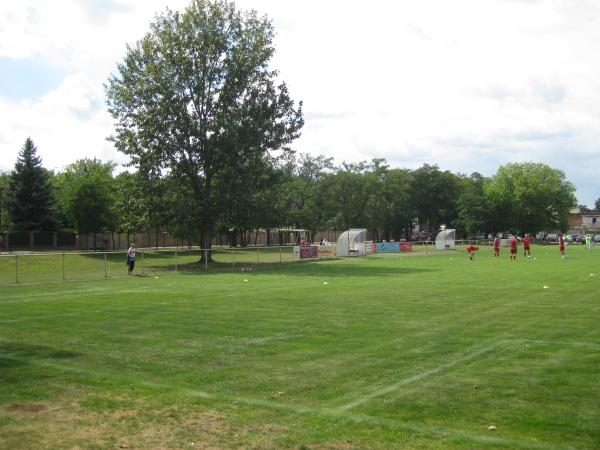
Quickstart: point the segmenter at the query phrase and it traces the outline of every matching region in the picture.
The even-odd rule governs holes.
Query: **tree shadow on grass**
[[[232,264],[213,262],[208,265],[208,269],[202,264],[194,263],[179,267],[180,275],[202,275],[230,273],[240,273],[244,274],[259,273],[263,275],[311,277],[321,278],[326,277],[377,277],[400,276],[421,273],[428,273],[438,271],[437,269],[406,267],[393,267],[376,265],[368,261],[358,264],[340,264],[340,260],[319,260],[276,263],[241,263],[233,269]]]
[[[29,364],[28,360],[43,359],[69,359],[79,357],[81,353],[63,349],[58,349],[53,347],[41,345],[12,342],[0,342],[0,370],[6,368],[25,365]]]

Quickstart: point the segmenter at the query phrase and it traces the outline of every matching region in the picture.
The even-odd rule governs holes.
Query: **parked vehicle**
[[[597,234],[593,236],[593,238],[594,242],[599,243],[600,243],[600,234]]]
[[[551,233],[546,236],[546,241],[549,242],[557,242],[558,238],[557,234],[553,233]]]
[[[424,230],[419,233],[419,240],[424,241],[434,241],[437,234],[437,230]]]

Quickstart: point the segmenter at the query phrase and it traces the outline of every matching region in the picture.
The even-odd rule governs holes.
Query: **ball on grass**
[[[488,427],[488,430],[491,431],[495,431],[497,430],[496,426],[492,425]]]

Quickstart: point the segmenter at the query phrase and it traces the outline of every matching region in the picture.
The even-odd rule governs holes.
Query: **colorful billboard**
[[[412,251],[412,242],[386,242],[382,243],[372,243],[372,252],[377,253],[404,252],[408,252]]]

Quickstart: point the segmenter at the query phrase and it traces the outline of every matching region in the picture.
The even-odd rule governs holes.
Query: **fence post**
[[[280,263],[282,263],[282,248],[280,244],[279,249]]]
[[[144,254],[145,253],[141,252],[142,260],[141,275],[144,275]]]
[[[177,257],[177,248],[176,246],[175,255],[175,272],[179,271],[178,270]]]
[[[15,255],[15,259],[16,275],[16,284],[20,283],[19,282],[18,271],[18,255]]]
[[[204,249],[204,255],[205,271],[209,270],[208,269],[208,250],[206,249]]]
[[[260,254],[260,248],[257,248],[257,264],[259,264],[260,260],[259,256]]]
[[[105,279],[108,278],[107,273],[107,253],[104,253],[104,266],[105,272],[104,277]]]
[[[62,253],[62,280],[65,281],[66,281],[65,274],[65,253]]]
[[[235,251],[236,250],[232,249],[232,266],[234,270],[235,268]]]

